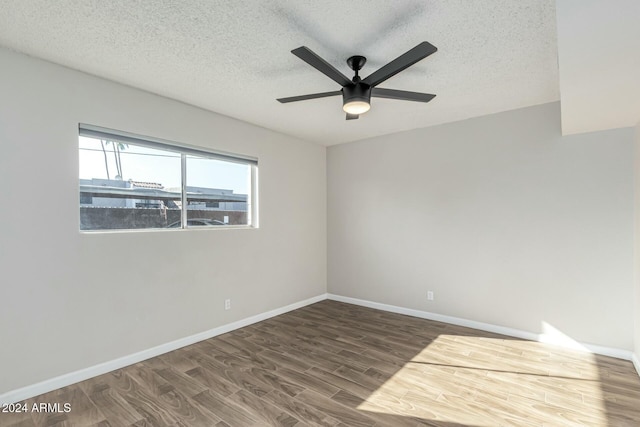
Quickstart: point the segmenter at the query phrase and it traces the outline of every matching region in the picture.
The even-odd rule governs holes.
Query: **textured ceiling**
[[[554,0],[392,0],[319,1],[303,0],[270,1],[260,0],[228,1],[193,0],[173,1],[145,0],[2,0],[0,12],[0,45],[79,70],[156,93],[284,133],[329,145],[559,100],[555,8]],[[361,73],[364,77],[422,41],[429,41],[440,50],[379,86],[437,94],[437,98],[427,104],[374,98],[371,111],[358,120],[344,121],[340,96],[281,105],[275,98],[340,89],[337,84],[291,54],[291,50],[305,44],[349,77],[352,73],[344,60],[355,53],[369,58]]]

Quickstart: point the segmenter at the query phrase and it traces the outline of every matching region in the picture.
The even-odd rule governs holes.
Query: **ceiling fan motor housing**
[[[354,84],[345,86],[342,88],[343,100],[343,105],[354,102],[364,102],[368,104],[370,103],[371,93],[371,87],[364,83],[359,82]]]

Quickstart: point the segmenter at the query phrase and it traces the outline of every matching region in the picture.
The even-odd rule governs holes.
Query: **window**
[[[164,141],[86,125],[79,125],[79,184],[80,229],[85,231],[96,230],[164,229],[203,228],[256,225],[255,185],[257,174],[257,160],[243,156],[205,151]]]

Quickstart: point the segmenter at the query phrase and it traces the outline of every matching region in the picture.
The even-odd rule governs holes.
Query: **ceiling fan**
[[[366,62],[366,58],[362,56],[352,56],[347,59],[347,64],[356,73],[351,80],[307,47],[303,46],[290,51],[295,55],[342,86],[342,90],[276,99],[281,103],[285,103],[334,96],[342,94],[343,98],[343,109],[346,113],[346,120],[358,119],[360,114],[366,113],[370,108],[370,100],[373,97],[421,102],[430,102],[436,95],[399,90],[378,88],[376,86],[437,51],[436,47],[425,41],[419,44],[410,50],[363,79],[358,74]]]

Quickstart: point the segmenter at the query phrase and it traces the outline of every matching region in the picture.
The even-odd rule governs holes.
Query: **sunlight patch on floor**
[[[525,426],[546,423],[550,425],[608,425],[606,410],[600,387],[600,373],[593,355],[547,344],[521,340],[448,335],[440,335],[407,363],[357,407],[361,410],[376,413],[393,414],[430,420],[478,426],[490,426],[512,424]]]
[[[544,343],[559,345],[568,348],[581,351],[590,352],[586,347],[559,330],[550,324],[543,321],[541,324],[542,330],[542,334],[539,336],[539,340]]]

